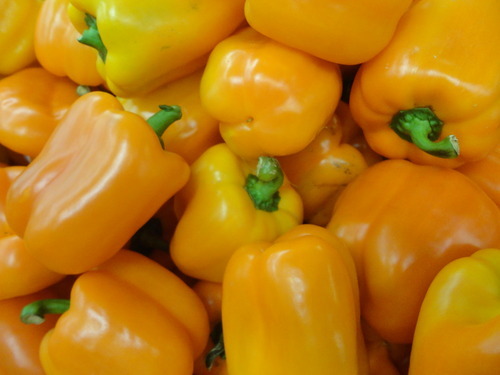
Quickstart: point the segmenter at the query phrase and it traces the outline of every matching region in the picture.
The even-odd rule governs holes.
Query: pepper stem
[[[205,357],[205,365],[208,370],[211,370],[217,358],[219,357],[225,360],[226,358],[224,343],[222,327],[222,322],[218,322],[214,327],[210,335],[211,340],[214,344],[213,348],[209,350]]]
[[[65,312],[69,309],[70,301],[67,299],[45,299],[41,300],[35,301],[25,306],[22,310],[20,316],[21,321],[26,324],[42,324],[45,320],[45,314],[61,314]]]
[[[84,30],[81,36],[77,40],[81,43],[87,45],[96,49],[99,55],[103,62],[106,62],[107,50],[102,40],[99,32],[97,26],[96,18],[91,15],[86,13],[85,18],[85,22],[89,29]]]
[[[402,110],[395,114],[391,120],[390,127],[403,139],[414,144],[423,151],[434,156],[442,158],[456,158],[460,154],[458,139],[453,134],[435,143],[441,134],[444,122],[440,120],[430,108],[426,107],[420,107],[407,110]]]
[[[256,208],[264,211],[271,212],[278,210],[280,198],[279,190],[282,185],[284,180],[284,176],[280,166],[278,160],[274,158],[266,156],[261,156],[258,161],[256,175],[252,174],[248,175],[246,180],[245,189],[254,203]]]
[[[176,105],[169,106],[167,105],[159,105],[160,110],[148,118],[147,122],[153,129],[157,135],[163,148],[164,148],[163,140],[161,138],[163,134],[170,125],[176,121],[182,118],[182,112],[180,107]]]

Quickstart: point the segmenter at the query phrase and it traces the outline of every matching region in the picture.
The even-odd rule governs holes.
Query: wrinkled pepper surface
[[[43,323],[43,313],[62,313],[53,329],[46,334],[40,346],[40,359],[47,375],[83,375],[103,373],[110,375],[138,374],[161,375],[167,374],[192,375],[194,358],[201,353],[205,346],[209,331],[207,313],[200,299],[184,282],[168,270],[142,255],[128,250],[123,250],[97,268],[79,276],[74,283],[69,300],[44,301],[24,307],[21,318],[26,323]]]
[[[442,167],[417,165],[406,160],[385,160],[369,167],[347,186],[337,201],[327,228],[346,243],[355,261],[360,285],[361,313],[365,320],[384,340],[395,343],[411,343],[419,310],[426,291],[435,275],[451,260],[471,254],[481,248],[500,246],[500,211],[497,205],[472,181],[455,170]]]
[[[174,262],[183,273],[202,280],[221,282],[226,264],[233,252],[243,244],[259,240],[272,240],[302,222],[303,208],[301,198],[284,176],[276,160],[272,158],[262,158],[258,161],[245,161],[233,153],[224,142],[207,149],[191,166],[191,176],[187,184],[174,198],[174,204],[179,219],[170,246],[170,253]]]
[[[96,62],[97,69],[105,81],[107,86],[114,94],[124,97],[143,94],[175,79],[201,68],[205,63],[208,54],[217,43],[229,35],[244,21],[243,0],[211,1],[205,0],[183,1],[167,0],[155,0],[144,3],[135,1],[99,0],[70,0],[69,16],[74,25],[84,38],[79,40],[96,48],[100,52]]]
[[[247,27],[220,42],[212,51],[203,74],[200,92],[202,103],[209,113],[220,121],[220,131],[223,139],[235,153],[244,158],[257,158],[264,155],[273,156],[282,156],[300,151],[308,144],[332,116],[340,98],[342,82],[338,65],[317,58],[277,42]]]
[[[496,147],[500,140],[500,49],[500,24],[497,19],[500,12],[500,2],[496,0],[473,1],[469,0],[427,0],[415,2],[402,19],[392,40],[383,51],[359,68],[351,92],[350,103],[353,116],[363,129],[368,142],[375,151],[389,158],[406,158],[416,163],[454,167],[483,158]],[[461,19],[465,20],[457,30],[456,22]]]
[[[23,69],[0,80],[0,143],[14,151],[32,157],[38,155],[55,127],[78,97],[77,90],[78,85],[67,78],[57,76],[40,67]]]
[[[489,375],[497,373],[500,365],[500,248],[478,250],[469,257],[460,258],[451,262],[440,271],[434,279],[427,292],[420,311],[411,354],[409,375],[439,375],[464,374]]]
[[[97,50],[78,42],[78,39],[81,35],[71,22],[68,13],[69,0],[44,0],[37,19],[34,40],[34,48],[37,59],[41,66],[57,76],[67,76],[73,81],[81,85],[97,86],[103,82],[102,78],[99,74],[95,66],[95,62],[97,57]]]
[[[360,327],[358,288],[353,261],[344,245],[324,228],[312,225],[299,225],[272,242],[260,241],[240,247],[230,259],[223,279],[222,315],[224,342],[229,374],[250,375],[293,374],[350,374],[367,374],[366,355]]]
[[[343,64],[359,64],[372,58],[388,44],[395,31],[398,21],[411,4],[412,0],[393,0],[378,2],[367,0],[356,1],[322,0],[305,1],[291,0],[279,0],[270,2],[263,0],[246,0],[245,5],[245,15],[249,24],[258,31],[267,36],[282,43],[306,52],[328,61]]]
[[[113,256],[158,209],[186,183],[189,175],[189,166],[179,155],[163,150],[159,137],[166,126],[180,116],[179,108],[165,107],[147,122],[138,115],[125,111],[115,97],[107,93],[95,91],[84,95],[75,101],[48,141],[40,154],[12,184],[7,194],[5,213],[9,224],[14,232],[25,240],[26,246],[30,253],[51,270],[65,274],[77,274],[88,270]],[[152,127],[157,126],[158,135]]]

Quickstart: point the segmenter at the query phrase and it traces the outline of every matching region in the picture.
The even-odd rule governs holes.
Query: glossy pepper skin
[[[135,1],[99,0],[70,0],[70,18],[77,29],[82,33],[87,29],[84,23],[86,14],[94,17],[97,29],[102,45],[100,49],[100,57],[96,60],[97,68],[110,90],[118,96],[125,97],[143,94],[168,82],[192,72],[202,67],[208,54],[217,43],[232,33],[244,20],[243,5],[245,0],[212,1],[208,0],[183,1],[167,0],[154,0],[143,3]]]
[[[257,161],[245,161],[233,153],[226,144],[222,143],[207,149],[191,166],[191,177],[187,184],[174,198],[174,204],[179,220],[169,247],[173,261],[183,273],[199,279],[221,283],[226,264],[233,252],[243,244],[259,240],[272,240],[296,225],[302,222],[303,209],[300,197],[287,180],[283,179],[281,184],[276,182],[280,176],[275,176],[267,183],[257,177],[259,165]],[[268,189],[267,185],[271,186],[273,191],[270,198],[265,201],[271,201],[272,208],[259,207],[252,198],[246,189],[249,185],[248,178],[264,189],[253,189],[258,192]]]
[[[487,375],[496,373],[500,367],[500,301],[499,297],[500,285],[500,248],[490,248],[477,251],[469,257],[457,259],[445,266],[437,275],[428,289],[419,316],[410,361],[409,375],[438,375],[464,374]]]
[[[56,129],[40,154],[12,184],[7,194],[5,211],[8,222],[15,233],[24,239],[29,252],[51,270],[65,274],[76,274],[87,271],[113,256],[156,211],[187,182],[190,167],[179,155],[163,150],[157,135],[151,126],[138,115],[125,111],[115,97],[107,93],[95,91],[84,95],[76,101]]]
[[[362,153],[353,146],[343,141],[344,122],[339,111],[336,111],[331,120],[304,149],[294,154],[278,158],[279,162],[292,185],[300,195],[304,204],[304,221],[310,223],[322,226],[326,226],[330,218],[334,203],[343,188],[366,168],[367,164]],[[345,103],[339,104],[340,107],[345,108]]]
[[[442,167],[417,165],[406,160],[385,160],[369,167],[347,186],[337,201],[327,228],[346,243],[356,263],[360,286],[361,314],[370,326],[385,340],[395,343],[411,343],[419,309],[427,289],[435,275],[448,263],[454,259],[469,255],[481,248],[500,246],[500,209],[476,184],[455,170]]]
[[[500,140],[500,71],[498,63],[500,59],[500,25],[498,18],[500,3],[496,0],[488,0],[479,2],[468,0],[426,0],[416,2],[403,17],[391,42],[380,54],[362,65],[356,75],[350,97],[351,110],[355,119],[363,129],[368,142],[375,151],[389,158],[406,158],[418,164],[438,165],[454,168],[467,162],[482,159],[497,146]],[[460,31],[456,30],[456,20],[464,20],[460,24]]]
[[[169,83],[145,95],[119,99],[126,110],[139,114],[146,119],[156,112],[159,104],[165,103],[179,105],[182,109],[182,118],[175,122],[164,132],[162,136],[166,149],[180,155],[190,164],[211,146],[222,142],[219,130],[219,123],[202,107],[199,92],[201,77],[203,73],[202,69]]]
[[[200,92],[202,104],[211,115],[220,121],[220,130],[222,137],[232,150],[240,156],[249,159],[264,155],[273,156],[281,156],[297,152],[305,147],[328,121],[332,115],[340,98],[342,82],[338,65],[324,61],[303,52],[281,44],[257,32],[247,26],[221,42],[212,50],[202,78]]]
[[[0,75],[9,75],[30,65],[35,63],[34,41],[34,31],[37,17],[43,0],[3,0],[1,4],[0,21],[1,28],[0,37],[0,47],[2,51],[2,57],[0,60]]]
[[[242,375],[303,374],[325,375],[334,372],[338,374],[367,374],[367,366],[360,326],[358,291],[354,265],[349,253],[343,244],[324,228],[311,225],[299,225],[272,242],[261,241],[241,246],[229,260],[223,282],[222,311],[224,341],[229,373]]]
[[[411,4],[412,0],[393,0],[378,2],[366,0],[352,2],[324,0],[303,1],[293,0],[281,0],[270,2],[263,0],[245,0],[245,15],[249,24],[258,31],[267,36],[282,43],[306,52],[325,60],[337,63],[352,65],[361,63],[372,58],[388,44],[395,31],[398,21]]]
[[[44,0],[37,18],[35,30],[34,43],[34,48],[36,57],[41,66],[53,74],[59,76],[66,76],[75,82],[81,85],[97,86],[104,81],[97,71],[95,64],[97,56],[97,51],[89,46],[79,43],[77,39],[81,36],[70,20],[68,13],[69,0]]]
[[[0,143],[14,151],[34,158],[41,150],[55,127],[78,97],[77,90],[78,85],[67,78],[55,76],[41,67],[31,67],[19,71],[0,80]]]
[[[193,360],[204,348],[209,332],[207,314],[201,300],[185,283],[168,270],[142,255],[128,250],[123,250],[97,268],[85,273],[77,278],[71,291],[69,309],[62,313],[54,328],[45,335],[40,347],[40,359],[47,375],[59,375],[66,374],[83,375],[105,373],[110,375],[142,373],[152,375],[169,374],[192,375]]]

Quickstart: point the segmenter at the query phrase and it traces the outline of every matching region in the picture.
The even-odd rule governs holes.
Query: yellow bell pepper
[[[221,143],[206,150],[191,166],[191,176],[187,184],[174,197],[175,208],[179,219],[170,246],[170,251],[173,261],[182,272],[190,276],[208,281],[221,282],[226,264],[233,252],[241,245],[258,240],[271,240],[302,222],[302,202],[300,197],[283,175],[279,165],[274,158],[262,158],[258,161],[245,161],[234,154],[225,143]]]
[[[496,248],[480,249],[470,256],[457,259],[449,263],[436,275],[427,292],[420,310],[411,352],[409,375],[452,375],[461,374],[490,375],[497,374],[500,368],[500,249]]]

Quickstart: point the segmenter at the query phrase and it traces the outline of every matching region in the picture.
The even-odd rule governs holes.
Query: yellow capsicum
[[[410,359],[409,375],[452,375],[461,374],[490,375],[498,373],[500,365],[500,249],[496,248],[480,249],[472,255],[454,260],[444,267],[435,277],[426,293],[418,318]]]

